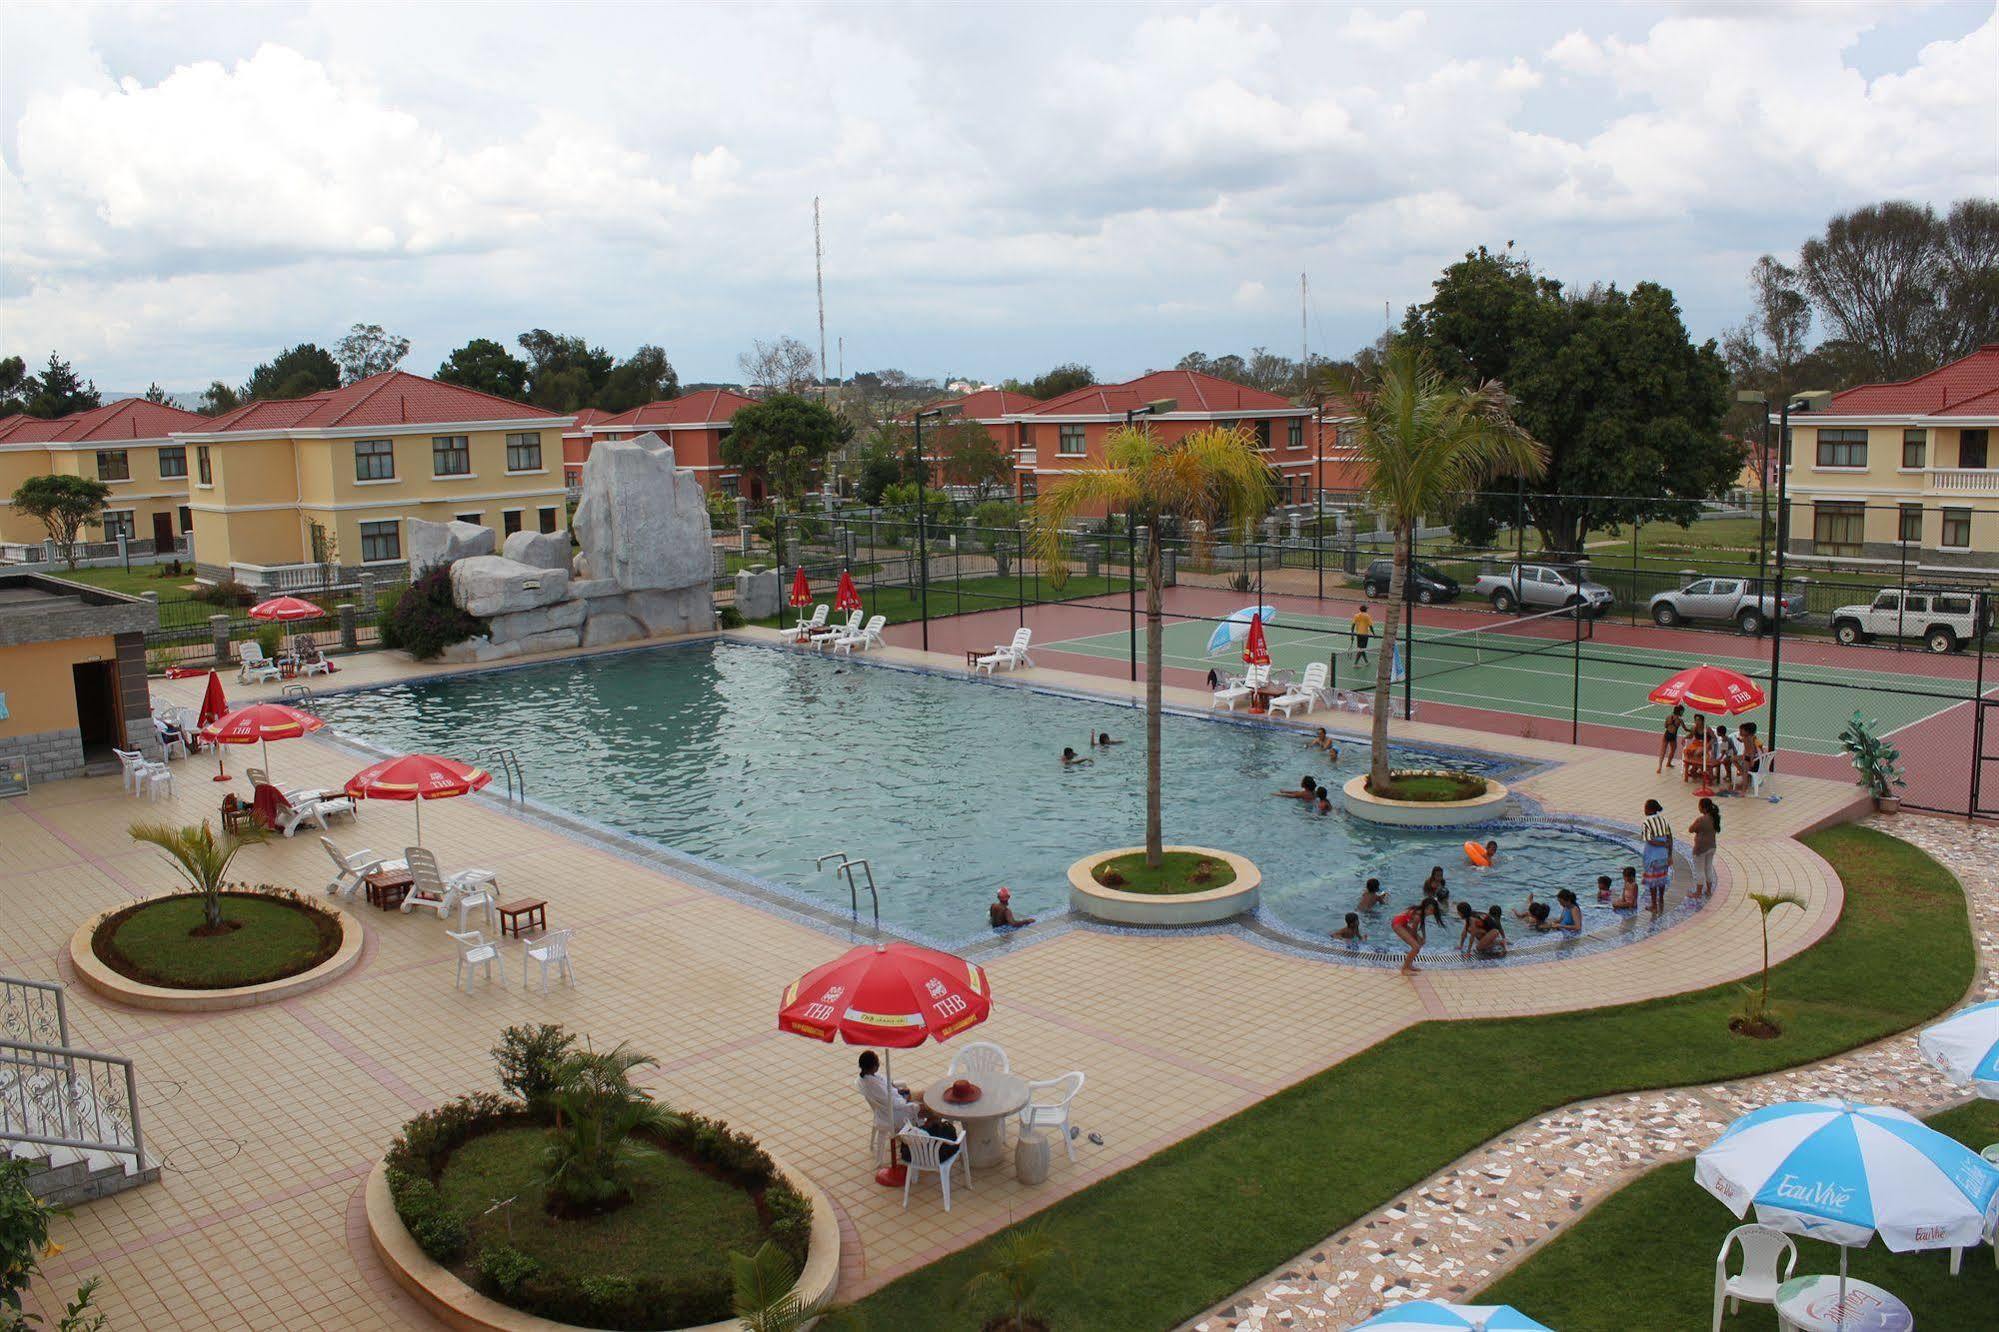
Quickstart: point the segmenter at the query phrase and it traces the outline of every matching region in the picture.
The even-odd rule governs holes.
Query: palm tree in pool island
[[[1383,614],[1382,650],[1376,654],[1376,702],[1372,712],[1371,789],[1386,792],[1392,779],[1387,746],[1392,665],[1417,526],[1422,515],[1445,512],[1463,496],[1502,476],[1533,479],[1545,472],[1547,449],[1511,418],[1512,398],[1496,380],[1469,387],[1451,383],[1419,348],[1398,341],[1383,359],[1377,372],[1366,380],[1335,383],[1357,418],[1351,431],[1366,481],[1367,504],[1387,519],[1394,537],[1391,581]]]
[[[1242,430],[1206,429],[1167,443],[1158,440],[1147,430],[1126,426],[1107,438],[1103,465],[1070,472],[1037,499],[1034,517],[1036,551],[1044,567],[1057,581],[1066,574],[1067,535],[1063,526],[1081,515],[1124,513],[1132,524],[1145,526],[1151,535],[1145,546],[1146,862],[1155,869],[1164,862],[1161,823],[1161,732],[1163,632],[1163,566],[1159,536],[1164,522],[1180,522],[1201,541],[1216,527],[1233,526],[1245,534],[1271,504],[1275,489],[1269,465],[1260,457],[1254,437]]]

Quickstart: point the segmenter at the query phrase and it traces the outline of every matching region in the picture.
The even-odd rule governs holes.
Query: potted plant
[[[1899,747],[1875,732],[1880,722],[1866,718],[1856,710],[1838,737],[1842,747],[1849,756],[1857,773],[1857,784],[1867,788],[1873,796],[1878,811],[1889,814],[1899,812],[1900,798],[1894,790],[1907,786],[1901,771]]]

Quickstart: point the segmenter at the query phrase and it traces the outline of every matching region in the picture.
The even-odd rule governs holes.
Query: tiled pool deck
[[[491,796],[428,804],[424,837],[446,866],[491,866],[507,891],[548,897],[553,924],[576,926],[577,989],[523,993],[517,951],[506,990],[454,991],[451,948],[435,918],[352,908],[367,932],[362,963],[336,983],[273,1008],[178,1017],[119,1008],[70,988],[76,1042],[138,1059],[148,1142],[165,1167],[161,1183],[82,1207],[62,1226],[44,1297],[95,1274],[116,1328],[406,1327],[428,1324],[374,1260],[360,1215],[360,1183],[398,1124],[420,1108],[493,1083],[489,1048],[509,1023],[557,1020],[606,1042],[627,1039],[662,1060],[653,1084],[667,1100],[742,1125],[818,1180],[842,1213],[844,1297],[853,1297],[1099,1179],[1419,1020],[1595,1007],[1745,976],[1759,961],[1750,889],[1796,889],[1811,903],[1772,926],[1779,957],[1803,949],[1836,919],[1840,888],[1826,866],[1792,837],[1849,810],[1851,786],[1784,778],[1782,803],[1729,801],[1721,896],[1709,909],[1641,944],[1541,965],[1403,976],[1293,955],[1228,934],[1150,937],[1077,930],[1019,943],[987,961],[998,1001],[981,1035],[1001,1043],[1029,1076],[1086,1070],[1078,1126],[1101,1136],[1034,1189],[986,1171],[946,1216],[930,1196],[911,1204],[870,1182],[851,1051],[778,1034],[773,1014],[782,986],[844,944],[819,927],[681,880],[592,838],[519,815]],[[172,810],[125,798],[115,777],[50,785],[0,805],[1,972],[69,981],[66,941],[85,916],[173,883],[155,854],[125,836],[133,819],[211,817],[221,792],[206,757],[182,764]],[[1681,783],[1644,772],[1642,757],[1519,739],[1504,750],[1549,765],[1521,787],[1547,810],[1635,826],[1643,799],[1658,792],[1682,825],[1693,803]],[[245,876],[319,891],[331,867],[310,833],[245,852]],[[353,752],[314,737],[274,747],[271,766],[286,783],[338,785],[360,765]],[[408,841],[408,809],[364,805],[357,827],[335,824],[338,844],[389,851]],[[382,653],[348,659],[334,686],[385,682],[427,672]],[[1122,695],[1114,681],[1035,670],[1007,683]],[[901,1056],[897,1075],[914,1083],[941,1073],[951,1051],[932,1046]],[[1412,742],[1490,746],[1490,738],[1420,723],[1395,729]],[[882,655],[903,664],[962,671],[962,660],[891,647]],[[155,687],[176,702],[196,703],[201,679]],[[232,702],[278,692],[230,685]],[[1327,725],[1357,731],[1365,719],[1338,716]],[[1180,692],[1173,702],[1198,709],[1206,699]]]

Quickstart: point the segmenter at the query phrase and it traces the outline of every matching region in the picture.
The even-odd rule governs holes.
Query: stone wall
[[[80,732],[76,727],[0,739],[0,762],[25,755],[31,784],[83,776],[85,767]]]

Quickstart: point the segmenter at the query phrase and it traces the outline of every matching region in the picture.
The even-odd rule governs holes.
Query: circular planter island
[[[1072,911],[1103,921],[1125,925],[1174,926],[1215,923],[1255,911],[1260,901],[1260,872],[1250,860],[1229,852],[1203,847],[1170,845],[1163,848],[1168,857],[1211,861],[1217,886],[1210,888],[1172,886],[1152,891],[1135,891],[1103,882],[1099,871],[1106,863],[1144,854],[1144,847],[1130,847],[1094,853],[1077,861],[1068,869]]]
[[[94,992],[134,1007],[175,1012],[223,1011],[277,1002],[317,989],[350,970],[360,959],[364,935],[361,925],[346,913],[296,896],[227,890],[221,894],[226,929],[210,934],[204,929],[200,895],[184,893],[153,898],[106,911],[86,921],[72,936],[68,954],[79,978]]]
[[[1470,781],[1483,784],[1483,791],[1463,798],[1404,800],[1376,795],[1367,789],[1369,777],[1364,773],[1347,781],[1343,787],[1343,804],[1349,814],[1377,824],[1417,827],[1445,827],[1486,823],[1498,817],[1510,796],[1509,788],[1494,779],[1473,777]],[[1448,782],[1466,778],[1467,774],[1428,770],[1397,772],[1394,777],[1410,777]]]

